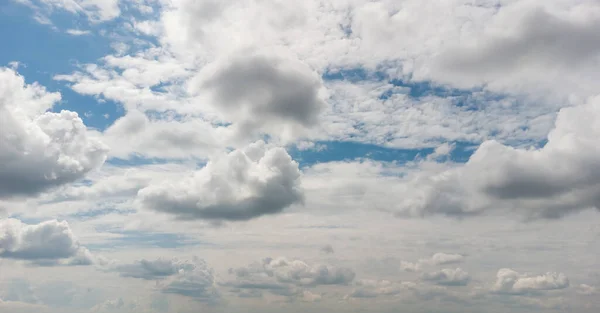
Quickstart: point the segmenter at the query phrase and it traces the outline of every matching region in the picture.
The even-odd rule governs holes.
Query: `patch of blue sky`
[[[6,66],[11,62],[19,62],[18,72],[23,75],[27,83],[38,82],[52,92],[60,92],[62,96],[61,101],[52,111],[68,110],[77,112],[88,127],[103,130],[124,114],[122,106],[112,101],[79,94],[70,89],[66,82],[53,80],[56,74],[69,74],[79,69],[82,64],[95,63],[103,57],[114,52],[111,44],[116,39],[126,40],[133,38],[123,26],[132,17],[140,19],[145,18],[138,10],[122,5],[122,15],[114,20],[101,23],[91,23],[86,16],[56,9],[42,12],[47,13],[52,25],[41,24],[33,18],[36,10],[13,1],[1,1],[0,8],[0,41],[10,46],[10,49],[0,49],[0,66]],[[139,34],[135,37],[144,39],[136,43],[153,44],[154,38]],[[76,36],[65,32],[70,29],[90,32],[86,34]],[[134,46],[130,52],[143,48]],[[101,33],[101,29],[109,30]]]
[[[137,166],[159,164],[187,163],[191,162],[195,163],[198,168],[202,167],[206,165],[206,160],[183,159],[183,160],[163,158],[155,158],[147,157],[139,155],[132,155],[125,159],[112,157],[105,162],[110,165],[126,167],[131,166]]]
[[[361,159],[370,159],[375,161],[388,162],[393,162],[399,164],[403,164],[419,158],[423,158],[434,152],[434,148],[412,149],[400,149],[371,144],[346,141],[323,141],[315,143],[316,149],[301,150],[295,147],[291,147],[288,149],[291,156],[299,163],[301,167],[306,167],[318,163],[342,161],[351,161]],[[447,159],[454,162],[466,162],[474,151],[477,146],[476,144],[465,142],[456,142],[454,148]]]

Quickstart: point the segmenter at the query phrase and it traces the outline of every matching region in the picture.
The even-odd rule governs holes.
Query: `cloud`
[[[497,280],[491,290],[496,293],[504,294],[519,295],[543,291],[562,289],[569,287],[570,283],[568,277],[562,273],[548,273],[536,276],[526,274],[522,274],[510,269],[505,268],[499,270],[497,273]]]
[[[176,274],[159,285],[159,289],[162,293],[171,294],[175,294],[188,297],[200,302],[214,303],[220,300],[220,294],[215,285],[215,279],[213,270],[207,266],[206,262],[198,258],[194,258],[192,262],[195,266],[189,266],[179,270],[177,274]]]
[[[114,270],[120,273],[120,276],[125,277],[141,278],[147,280],[157,280],[178,274],[181,271],[192,271],[197,266],[192,263],[185,261],[180,261],[176,259],[169,260],[160,258],[155,260],[147,260],[143,259],[130,264],[117,265]]]
[[[557,116],[554,129],[548,134],[548,142],[541,148],[514,148],[492,140],[482,143],[465,164],[414,172],[398,185],[398,192],[405,196],[394,209],[399,216],[422,216],[434,214],[442,214],[450,216],[467,216],[480,214],[492,211],[501,211],[518,214],[527,218],[559,218],[569,214],[591,208],[599,208],[600,165],[598,161],[600,153],[594,141],[599,133],[591,121],[600,116],[600,98],[593,98],[583,105],[561,109]]]
[[[339,285],[347,285],[351,283],[355,276],[354,271],[348,268],[323,265],[312,265],[300,260],[289,260],[285,258],[265,258],[260,262],[254,263],[247,267],[235,268],[230,269],[229,273],[234,275],[235,279],[221,283],[222,286],[231,287],[234,292],[240,294],[249,292],[253,295],[259,296],[254,290],[260,291],[264,290],[276,295],[299,298],[303,301],[308,300],[302,288],[313,288],[318,286]],[[318,297],[311,293],[310,299],[316,301]]]
[[[59,222],[56,220],[52,220],[32,225],[27,225],[16,219],[9,218],[0,220],[0,258],[6,258],[29,261],[33,264],[50,266],[55,265],[91,265],[97,261],[96,257],[91,254],[88,249],[81,245],[76,238],[66,221]]]
[[[355,283],[357,287],[352,290],[345,298],[374,298],[380,296],[394,296],[408,290],[410,283],[402,283],[394,282],[387,280],[360,280]]]
[[[303,202],[303,195],[300,185],[300,172],[297,165],[283,148],[267,148],[261,141],[241,150],[236,150],[222,157],[213,159],[203,168],[197,171],[190,177],[173,181],[152,184],[138,192],[138,198],[143,207],[157,211],[172,214],[181,219],[198,219],[224,221],[236,221],[249,220],[263,215],[278,213],[290,205]]]
[[[326,245],[322,247],[321,247],[320,251],[323,253],[328,254],[333,254],[334,252],[334,250],[332,246],[328,244],[329,245]]]
[[[424,273],[420,276],[423,280],[432,282],[439,285],[448,286],[466,286],[469,282],[471,278],[469,274],[460,268],[454,269],[443,269],[439,271]]]
[[[292,138],[300,133],[305,129],[310,129],[317,124],[319,115],[326,105],[320,94],[322,86],[320,78],[301,62],[279,57],[255,54],[240,56],[235,56],[230,59],[222,60],[210,65],[201,71],[192,84],[198,84],[200,92],[209,93],[215,106],[226,118],[232,122],[239,136],[245,137],[262,133],[285,138]],[[193,86],[193,90],[198,87]]]
[[[458,263],[462,262],[464,260],[464,256],[459,254],[436,253],[431,257],[430,262],[435,265],[442,265]]]
[[[35,0],[31,1],[25,1],[21,2],[28,5],[34,9],[38,15],[45,17],[49,10],[58,9],[66,11],[75,14],[82,13],[93,22],[102,22],[114,19],[120,15],[119,0],[68,0],[64,1],[46,0]]]
[[[64,110],[58,113],[48,111],[60,98],[60,94],[47,92],[45,88],[36,83],[32,84],[25,84],[24,78],[10,69],[0,67],[0,197],[26,196],[33,195],[57,186],[69,183],[81,178],[87,173],[103,164],[108,149],[100,142],[88,136],[86,128],[77,113]]]
[[[553,84],[553,80],[559,78],[562,82],[556,87],[565,93],[569,88],[593,92],[593,86],[582,81],[582,73],[586,73],[593,68],[598,69],[600,52],[600,36],[596,30],[600,27],[599,6],[593,1],[583,1],[570,7],[560,6],[552,1],[542,4],[535,1],[518,1],[512,4],[501,6],[498,11],[480,30],[475,32],[458,46],[449,45],[438,57],[439,66],[436,70],[439,76],[446,75],[447,81],[460,84],[462,82],[468,85],[487,84],[492,87],[508,90],[523,89],[516,84],[522,84],[530,90],[535,90],[535,86],[527,82],[534,82],[547,88]]]
[[[421,271],[422,267],[428,265],[444,265],[460,263],[464,261],[464,256],[459,254],[449,254],[441,252],[440,253],[436,253],[429,258],[420,259],[416,262],[401,261],[400,265],[400,269],[407,272],[417,272]]]
[[[74,36],[78,36],[89,35],[91,32],[88,30],[73,29],[69,29],[65,31],[67,32],[67,33]]]
[[[146,114],[132,109],[124,116],[115,121],[102,135],[102,141],[111,147],[110,156],[126,159],[135,156],[143,156],[153,158],[205,158],[224,146],[218,139],[221,128],[214,128],[208,123],[198,118],[187,118],[180,120],[169,118],[149,118]]]
[[[579,284],[581,285],[577,286],[577,292],[580,294],[589,296],[598,293],[598,291],[596,287],[585,284]]]

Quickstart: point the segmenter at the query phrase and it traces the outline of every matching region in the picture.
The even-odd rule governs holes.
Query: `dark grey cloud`
[[[529,62],[540,65],[545,65],[553,68],[558,66],[571,68],[583,65],[592,58],[597,58],[600,54],[600,34],[597,30],[600,26],[600,18],[586,19],[567,18],[553,14],[543,7],[523,8],[522,18],[517,16],[515,32],[507,35],[496,35],[486,38],[478,45],[473,47],[465,46],[442,54],[442,61],[445,67],[468,73],[480,73],[487,76],[490,72],[499,73],[505,73]]]
[[[153,184],[139,191],[138,197],[143,207],[162,212],[172,214],[181,219],[198,219],[222,221],[236,221],[249,220],[263,215],[278,213],[290,205],[303,202],[303,193],[300,186],[300,173],[297,162],[293,161],[287,152],[281,148],[266,149],[263,143],[256,143],[243,150],[236,150],[227,155],[210,161],[206,166],[195,173],[190,177],[178,181]]]
[[[201,92],[207,92],[212,96],[215,106],[231,121],[241,137],[264,132],[276,136],[288,135],[290,136],[316,125],[321,112],[325,107],[325,103],[319,94],[322,87],[321,79],[306,65],[298,61],[279,57],[248,53],[228,60],[224,60],[200,75],[198,81]]]
[[[328,244],[329,245],[326,245],[320,248],[320,250],[322,253],[329,254],[333,254],[334,252],[334,250],[332,246]]]

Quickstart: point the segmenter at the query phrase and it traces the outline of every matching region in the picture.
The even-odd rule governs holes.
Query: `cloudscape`
[[[0,297],[1,313],[230,313],[243,312],[522,313],[553,312],[593,313],[600,312],[600,127],[600,1],[591,0],[0,0]]]

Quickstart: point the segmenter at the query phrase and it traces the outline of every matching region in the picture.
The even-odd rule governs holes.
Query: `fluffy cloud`
[[[205,261],[197,257],[193,257],[191,260],[165,259],[146,260],[142,259],[130,264],[120,264],[112,266],[110,270],[119,272],[122,277],[129,277],[147,280],[157,280],[156,287],[160,292],[167,294],[176,294],[191,298],[197,301],[210,303],[218,301],[220,294],[216,287],[214,272]]]
[[[59,113],[47,112],[60,97],[59,93],[50,93],[38,84],[25,85],[24,78],[9,69],[0,67],[0,197],[7,197],[37,194],[48,189],[80,179],[87,173],[102,164],[106,158],[107,148],[100,142],[88,136],[86,127],[76,113],[64,110]]]
[[[196,266],[192,263],[185,261],[181,261],[174,259],[169,260],[165,259],[147,260],[143,259],[131,264],[124,264],[115,266],[115,271],[119,272],[121,277],[130,277],[151,280],[163,279],[169,276],[173,276],[183,271],[192,271]]]
[[[0,258],[9,258],[13,259],[24,260],[41,265],[90,265],[96,262],[96,258],[84,247],[77,240],[66,221],[59,222],[55,220],[48,221],[35,225],[27,225],[16,219],[9,218],[0,220]]]
[[[589,95],[596,92],[595,87],[581,78],[594,73],[600,64],[600,36],[596,30],[600,25],[600,7],[595,1],[582,1],[576,4],[568,5],[559,1],[548,1],[543,4],[536,1],[515,1],[514,3],[502,6],[494,16],[480,30],[475,32],[456,47],[450,46],[440,54],[437,74],[445,74],[448,81],[470,85],[487,83],[489,88],[500,88],[513,91],[524,88],[535,90],[533,82],[549,91],[548,87],[556,84],[552,82],[559,78],[561,83],[556,86],[564,95],[574,91]],[[520,88],[517,84],[524,84]]]
[[[284,138],[291,138],[300,133],[304,129],[314,127],[317,123],[320,112],[325,108],[325,103],[321,98],[320,91],[322,87],[319,77],[306,66],[300,62],[291,60],[287,58],[275,57],[252,53],[251,55],[237,56],[212,64],[201,71],[199,75],[191,84],[199,84],[199,92],[209,93],[215,106],[226,118],[232,122],[239,136],[246,137],[253,134],[264,133]]]
[[[236,150],[222,157],[212,160],[203,168],[196,172],[190,177],[174,181],[153,184],[139,191],[138,197],[142,205],[146,208],[175,215],[182,219],[229,220],[247,220],[267,214],[276,214],[292,204],[302,202],[303,196],[300,186],[300,173],[297,163],[281,148],[266,148],[263,142],[259,142],[251,145],[243,150]]]
[[[542,275],[534,276],[526,274],[521,274],[513,270],[505,268],[499,270],[497,274],[497,278],[496,282],[492,288],[493,292],[504,294],[510,294],[519,295],[542,291],[561,289],[567,288],[570,285],[568,277],[562,273],[547,273]]]
[[[300,260],[290,260],[283,258],[265,258],[260,262],[249,265],[251,266],[232,269],[228,272],[236,276],[234,280],[223,282],[222,285],[228,287],[233,288],[232,291],[239,294],[264,290],[268,291],[272,294],[291,297],[300,297],[302,300],[306,295],[301,288],[307,288],[325,285],[346,285],[352,282],[355,276],[355,272],[348,268],[338,267],[323,265],[312,265]],[[309,297],[316,301],[315,295]]]
[[[443,265],[459,263],[463,262],[465,256],[458,254],[450,254],[439,252],[441,253],[436,253],[429,258],[420,259],[416,262],[401,261],[400,265],[400,269],[407,272],[417,272],[421,271],[422,267],[428,265]]]
[[[179,270],[175,275],[161,283],[159,288],[162,293],[171,294],[176,294],[188,297],[201,302],[213,303],[219,300],[220,294],[216,288],[214,274],[212,269],[210,269],[204,261],[197,258],[194,258],[191,262],[195,265],[185,267]]]
[[[470,280],[470,275],[466,272],[459,268],[454,269],[443,269],[439,271],[424,273],[421,276],[422,279],[426,281],[434,282],[435,284],[447,286],[464,286],[468,284]]]
[[[224,145],[216,139],[223,128],[214,129],[210,124],[200,119],[190,119],[179,120],[166,118],[158,119],[151,119],[142,112],[131,110],[124,116],[116,121],[102,134],[102,140],[111,148],[110,155],[116,157],[126,159],[132,156],[140,156],[160,158],[173,158],[206,157]]]
[[[554,128],[548,136],[548,142],[543,148],[537,149],[513,148],[494,141],[487,141],[481,144],[466,164],[437,172],[420,171],[409,178],[403,186],[407,196],[397,207],[397,212],[402,215],[416,215],[439,214],[468,216],[490,210],[514,211],[531,218],[556,218],[585,209],[599,207],[598,199],[600,176],[598,160],[600,153],[594,140],[600,132],[592,121],[600,116],[600,98],[592,98],[587,104],[563,109],[559,112]]]

